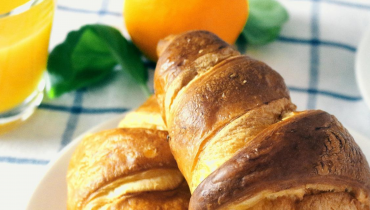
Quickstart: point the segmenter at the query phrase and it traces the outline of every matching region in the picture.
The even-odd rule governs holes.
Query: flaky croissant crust
[[[191,209],[208,209],[227,208],[236,209],[240,200],[249,201],[248,206],[252,206],[263,199],[262,193],[270,194],[271,200],[274,200],[273,193],[277,197],[292,197],[290,206],[297,204],[296,200],[302,201],[311,195],[327,192],[332,193],[347,192],[351,197],[351,201],[364,208],[370,206],[370,176],[368,163],[360,149],[346,129],[339,123],[335,117],[319,110],[297,113],[293,116],[267,128],[254,138],[249,147],[243,149],[203,181],[195,191],[191,200]],[[347,203],[342,203],[341,209],[350,209]],[[331,204],[339,203],[336,201]],[[328,204],[327,208],[332,207]]]
[[[68,189],[68,200],[67,204],[69,210],[86,209],[135,209],[150,210],[154,209],[169,210],[183,210],[188,209],[190,194],[188,186],[179,170],[170,150],[167,140],[168,132],[164,130],[164,124],[160,117],[158,105],[154,97],[150,97],[143,105],[133,112],[128,113],[119,125],[124,128],[115,128],[87,135],[77,147],[70,161],[67,177]]]
[[[334,117],[322,111],[295,112],[296,107],[290,100],[289,92],[281,76],[264,63],[240,54],[212,33],[204,31],[192,31],[168,37],[159,44],[158,49],[159,57],[154,78],[156,94],[166,124],[170,135],[170,146],[175,158],[193,193],[189,209],[265,209],[272,203],[281,203],[281,210],[290,205],[291,209],[303,209],[315,206],[311,201],[316,200],[321,207],[333,208],[339,204],[345,208],[370,209],[369,196],[370,169],[364,156],[352,138]]]
[[[170,151],[166,139],[168,132],[164,131],[135,128],[117,128],[96,133],[85,138],[78,146],[70,162],[67,177],[70,190],[69,199],[71,205],[77,205],[73,207],[69,209],[81,209],[89,205],[90,202],[101,203],[95,205],[106,205],[99,201],[99,197],[106,197],[105,201],[117,202],[109,197],[115,197],[114,193],[117,188],[131,182],[139,181],[134,176],[147,171],[155,169],[177,170],[177,165]],[[132,197],[132,194],[137,194],[137,192],[123,189],[122,196],[127,196]],[[118,181],[130,176],[133,177],[128,180]],[[151,173],[149,178],[156,176]],[[145,180],[145,173],[141,179]],[[171,186],[174,189],[178,186]],[[178,176],[182,179],[180,173]],[[182,182],[180,179],[178,185]]]
[[[290,102],[289,92],[280,75],[265,64],[246,56],[241,55],[235,50],[213,34],[203,31],[195,31],[189,33],[181,34],[168,44],[159,59],[156,70],[155,79],[156,95],[171,137],[175,143],[170,142],[171,148],[181,171],[188,182],[192,191],[199,184],[202,179],[237,151],[233,149],[223,152],[223,158],[212,160],[204,160],[217,162],[213,167],[204,171],[195,170],[198,164],[204,165],[200,158],[202,151],[207,149],[208,142],[219,132],[232,121],[242,117],[248,112],[256,108],[281,99],[281,110],[265,118],[270,123],[261,123],[266,125],[274,123],[281,114],[295,109],[295,105]],[[233,148],[238,149],[247,142],[236,140],[232,143],[237,145]]]

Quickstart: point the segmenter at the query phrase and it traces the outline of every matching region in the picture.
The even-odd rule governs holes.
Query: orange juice
[[[1,9],[0,10],[0,113],[4,113],[20,104],[36,90],[45,69],[47,60],[49,39],[53,16],[54,8],[54,0],[46,0],[32,1],[33,5],[28,9],[24,11],[20,10],[18,14],[4,15],[5,9],[23,4],[27,0],[0,0]]]
[[[30,0],[1,0],[0,3],[1,7],[0,8],[0,14],[6,13],[23,4],[24,4]]]

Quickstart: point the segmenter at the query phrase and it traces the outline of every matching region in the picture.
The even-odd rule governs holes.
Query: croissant
[[[139,107],[133,112],[130,112],[125,115],[124,119],[120,121],[118,127],[133,128],[145,128],[150,129],[167,131],[167,129],[162,119],[159,106],[156,97],[152,96],[151,96]]]
[[[67,175],[68,193],[67,205],[69,210],[96,209],[135,209],[150,210],[154,209],[165,210],[187,210],[190,198],[189,189],[170,151],[167,139],[168,131],[158,129],[163,128],[164,122],[159,118],[159,108],[155,98],[152,97],[134,112],[128,114],[120,123],[121,127],[103,131],[89,135],[83,139],[76,149],[70,161]]]
[[[169,36],[158,44],[157,51],[159,57],[154,76],[154,88],[163,118],[169,132],[171,150],[192,192],[189,209],[350,209],[370,209],[370,168],[363,153],[351,136],[335,117],[321,110],[296,111],[296,107],[291,101],[289,93],[283,79],[278,73],[262,62],[241,54],[214,34],[206,31],[191,31],[178,35]]]

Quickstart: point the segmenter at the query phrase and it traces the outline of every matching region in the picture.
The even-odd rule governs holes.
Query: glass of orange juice
[[[43,97],[43,91],[44,87],[43,76],[46,66],[47,61],[49,40],[52,23],[55,7],[55,0],[0,0],[0,131],[12,124],[23,121],[31,115],[36,107],[40,104]]]

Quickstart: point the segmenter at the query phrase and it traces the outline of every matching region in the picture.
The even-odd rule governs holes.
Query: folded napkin
[[[290,18],[276,41],[268,45],[248,47],[247,54],[268,64],[283,76],[290,90],[293,102],[297,104],[299,110],[312,109],[322,109],[334,115],[345,125],[370,139],[370,111],[361,96],[356,82],[354,64],[356,52],[361,37],[370,23],[370,0],[286,0],[281,2],[288,10]],[[24,124],[0,137],[0,209],[13,209],[18,210],[25,209],[31,195],[45,171],[50,160],[57,158],[61,150],[74,139],[91,128],[116,116],[136,107],[146,100],[138,85],[122,72],[118,72],[109,82],[93,87],[84,89],[66,94],[59,98],[52,100],[45,98],[33,116]],[[92,1],[74,0],[58,0],[50,44],[50,49],[64,40],[69,31],[78,29],[83,25],[91,23],[107,24],[116,27],[128,36],[124,29],[122,14],[123,0],[96,0]],[[153,70],[148,84],[152,86]]]

